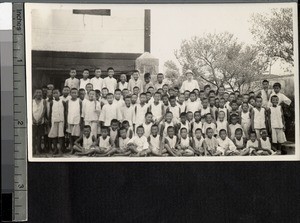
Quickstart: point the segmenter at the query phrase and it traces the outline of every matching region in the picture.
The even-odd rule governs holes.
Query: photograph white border
[[[238,3],[243,5],[247,4],[260,6],[273,4],[278,7],[283,6],[288,6],[293,8],[293,26],[294,42],[295,74],[294,73],[295,86],[295,155],[263,156],[243,156],[201,157],[81,157],[71,158],[67,157],[57,158],[39,158],[33,157],[32,152],[32,82],[31,70],[32,72],[31,53],[31,9],[41,9],[45,7],[49,9],[67,9],[80,8],[84,9],[117,8],[135,7],[145,9],[154,9],[157,7],[191,7],[203,5],[215,7],[227,7],[234,4],[184,4],[186,5],[178,4],[119,4],[121,5],[113,4],[65,4],[43,3],[25,3],[25,31],[26,53],[26,76],[27,98],[27,107],[28,141],[28,160],[32,162],[214,162],[216,161],[221,162],[226,161],[224,162],[251,161],[300,161],[299,152],[299,123],[299,67],[298,60],[299,62],[298,47],[298,19],[297,2],[291,3]]]

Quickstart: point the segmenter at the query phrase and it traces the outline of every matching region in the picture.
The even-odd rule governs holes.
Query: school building
[[[102,71],[102,76],[106,78],[106,68],[111,67],[115,68],[116,79],[122,73],[126,73],[129,77],[134,69],[138,69],[142,72],[149,71],[153,74],[158,71],[158,59],[152,57],[150,53],[151,48],[150,44],[151,24],[151,11],[147,9],[133,9],[123,10],[120,8],[110,9],[93,9],[51,10],[43,12],[33,10],[32,15],[32,82],[33,88],[40,87],[47,84],[52,83],[57,87],[62,88],[65,79],[69,77],[69,72],[70,68],[77,68],[77,78],[81,78],[83,69],[87,68],[91,71],[90,76],[94,76],[94,69],[99,66]]]

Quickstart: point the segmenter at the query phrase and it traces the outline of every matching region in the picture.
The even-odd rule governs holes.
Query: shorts
[[[79,137],[81,132],[80,127],[80,125],[78,124],[68,124],[67,129],[66,131],[72,135],[70,136],[77,136]]]
[[[48,136],[50,138],[64,137],[64,122],[53,122],[50,129]]]
[[[39,137],[37,138],[39,138],[43,136],[44,134],[45,127],[44,124],[39,124],[41,125],[32,125],[32,134],[33,138]]]
[[[283,129],[279,128],[281,129],[277,128],[272,128],[272,142],[275,143],[282,143],[286,142],[286,137],[284,132]]]
[[[85,125],[89,125],[91,128],[91,132],[97,139],[98,129],[98,122],[96,121],[85,121]]]

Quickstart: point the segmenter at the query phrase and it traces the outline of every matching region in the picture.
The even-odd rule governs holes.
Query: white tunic
[[[168,140],[170,148],[175,148],[177,140],[177,136],[174,135],[173,138],[171,138],[168,136],[164,139],[167,139]]]
[[[158,134],[155,138],[151,133],[150,138],[150,143],[153,149],[159,150],[160,149],[160,145],[161,143],[159,135]]]
[[[180,110],[179,106],[173,106],[175,107],[170,106],[168,107],[170,112],[172,112],[173,116],[174,119],[179,120],[180,116]]]
[[[127,137],[124,139],[121,137],[119,137],[119,148],[123,150],[124,149],[127,147],[127,144],[130,139]]]
[[[122,91],[124,89],[128,89],[128,82],[126,82],[123,84],[122,82],[118,82],[118,88]]]
[[[94,101],[86,100],[84,104],[83,102],[82,117],[83,117],[85,121],[97,121],[99,119],[99,115],[101,108],[100,103],[98,101]]]
[[[151,128],[153,124],[154,123],[148,123],[150,124],[143,123],[142,125],[144,128],[144,135],[145,137],[149,137],[151,133]]]
[[[135,114],[134,119],[134,123],[137,125],[142,125],[140,124],[144,123],[145,119],[145,115],[147,112],[149,106],[146,104],[145,104],[142,106],[141,104],[137,104],[135,105],[134,114]]]
[[[105,126],[110,126],[111,120],[114,119],[121,120],[122,118],[120,110],[117,106],[116,104],[110,104],[108,103],[103,106],[99,119],[99,121],[105,122],[104,123]]]
[[[193,91],[194,89],[198,89],[199,91],[199,85],[197,81],[195,80],[190,80],[192,81],[186,80],[182,83],[182,86],[180,90],[182,92],[187,91],[185,90]]]
[[[157,120],[161,118],[162,116],[163,111],[162,108],[162,103],[161,102],[157,104],[159,105],[155,105],[155,103],[152,103],[151,106],[151,112],[153,115],[153,120]]]
[[[271,124],[271,128],[283,128],[284,126],[282,120],[282,115],[281,106],[277,105],[279,106],[274,107],[270,107],[271,117],[270,115]]]
[[[186,148],[190,146],[190,141],[189,137],[186,137],[185,139],[181,137],[180,140],[180,146],[184,148]]]
[[[201,105],[199,101],[195,100],[197,101],[190,101],[187,103],[186,110],[188,112],[190,111],[194,114],[195,111],[199,111],[201,109]]]
[[[106,139],[102,139],[104,138],[101,136],[99,138],[99,147],[102,148],[106,148],[106,149],[111,147],[110,142],[110,137],[108,136],[107,135]]]
[[[93,84],[93,88],[94,90],[98,90],[102,91],[103,83],[103,79],[101,77],[97,78],[98,77],[93,77],[90,81],[91,84]],[[85,90],[85,87],[84,88]]]
[[[82,77],[82,79],[80,79],[80,84],[79,88],[82,89],[80,88],[85,89],[86,89],[86,84],[90,83],[91,81],[88,77],[85,81]],[[93,88],[94,90],[94,85]]]
[[[269,102],[268,104],[270,98],[270,94],[271,95],[273,91],[270,89],[269,88],[266,92],[263,88],[260,92],[261,94],[262,101],[262,105],[263,107],[267,107],[269,106]]]
[[[64,110],[63,101],[60,99],[59,101],[53,100],[52,111],[52,122],[63,122],[64,120]]]
[[[132,106],[127,107],[126,105],[121,108],[122,118],[123,121],[126,120],[128,121],[130,126],[134,125],[133,124],[134,116],[134,107]]]
[[[114,95],[114,92],[117,87],[117,82],[115,78],[106,77],[105,79],[104,77],[103,83],[103,87],[106,87],[108,89],[109,93],[113,93]]]
[[[257,108],[253,108],[254,116],[253,118],[254,122],[254,129],[259,129],[266,128],[265,123],[265,108],[261,108],[259,111]]]
[[[240,146],[238,147],[243,146],[244,146],[244,141],[243,136],[239,141],[237,138],[233,138],[235,139],[236,146]]]
[[[79,83],[80,85],[79,81],[80,83],[79,79],[75,78],[76,77],[72,78],[71,77],[67,79],[66,78],[64,86],[68,86],[70,89],[74,88],[79,89]]]
[[[87,150],[91,148],[89,147],[93,145],[93,139],[92,141],[93,134],[90,134],[88,138],[84,135],[83,136],[83,148]]]
[[[144,136],[144,135],[140,137],[136,135],[137,136],[135,136],[131,139],[128,141],[127,146],[130,143],[132,143],[136,145],[138,147],[136,148],[138,152],[142,151],[143,150],[148,149],[149,145],[147,139],[148,138]]]
[[[199,149],[202,148],[203,142],[204,142],[204,138],[202,136],[200,140],[198,140],[195,136],[194,140],[195,144],[195,149]]]
[[[228,128],[228,124],[227,120],[224,119],[222,122],[219,120],[216,121],[217,129],[217,134],[219,135],[221,129],[225,129],[227,133],[228,131],[227,126]]]
[[[74,100],[70,100],[66,103],[68,103],[68,111],[67,120],[68,124],[75,125],[80,123],[80,99],[76,99],[74,102]]]
[[[232,141],[232,140],[227,137],[226,136],[225,140],[223,140],[220,138],[217,139],[218,141],[219,146],[225,150],[226,149],[228,149],[232,151],[236,150],[236,147]]]
[[[42,117],[44,109],[44,99],[40,99],[42,100],[38,103],[37,104],[35,98],[32,103],[32,107],[33,117],[37,122]],[[42,118],[41,123],[42,125],[44,122],[44,118]]]
[[[201,112],[201,116],[205,116],[207,114],[211,113],[210,107],[204,108],[202,106]]]
[[[110,129],[110,137],[114,143],[116,139],[118,134],[118,129],[114,130],[111,128]]]
[[[269,137],[267,137],[266,140],[264,140],[261,138],[259,139],[261,143],[261,148],[264,149],[271,149],[271,145]]]
[[[246,146],[246,148],[250,148],[253,147],[257,148],[258,146],[258,140],[256,140],[253,142],[250,140],[248,140]]]
[[[177,102],[177,104],[181,111],[181,113],[186,111],[186,102],[183,102],[182,105]]]

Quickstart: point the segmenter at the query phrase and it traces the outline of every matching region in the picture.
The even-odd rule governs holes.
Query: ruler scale
[[[13,6],[13,91],[14,129],[14,181],[13,206],[13,221],[27,221],[27,127],[26,104],[26,87],[25,64],[25,42],[24,7],[23,3],[14,3]]]

